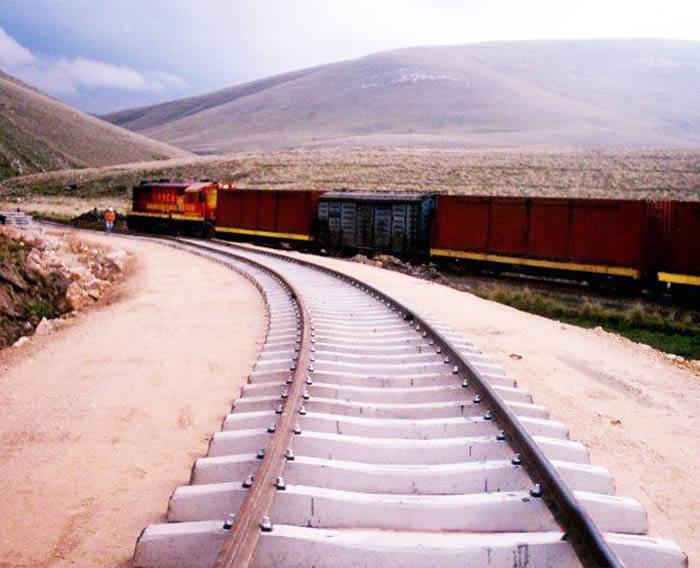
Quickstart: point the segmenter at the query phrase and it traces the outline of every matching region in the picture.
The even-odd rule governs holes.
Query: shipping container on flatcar
[[[652,277],[656,254],[649,220],[651,212],[648,202],[622,200],[534,198],[456,196],[441,195],[438,199],[437,212],[434,228],[431,255],[440,258],[456,258],[485,263],[496,268],[513,267],[528,271],[538,270],[563,271],[607,277],[620,277],[638,280]]]
[[[662,224],[662,252],[658,266],[658,281],[677,286],[700,286],[700,202],[677,202],[664,202],[656,204],[657,217]]]
[[[183,181],[157,180],[159,181],[143,181],[132,189],[132,207],[127,217],[127,224],[130,229],[174,233],[180,232],[203,236],[210,233],[216,213],[217,184],[206,181],[197,182]]]
[[[333,249],[383,252],[410,257],[427,256],[430,244],[430,233],[435,201],[435,194],[384,193],[341,192],[329,192],[322,195],[318,210],[318,238],[319,246]]]
[[[314,225],[319,198],[322,192],[310,190],[291,190],[223,189],[218,193],[217,214],[215,229],[217,235],[224,237],[255,238],[282,241],[309,242],[314,240]]]

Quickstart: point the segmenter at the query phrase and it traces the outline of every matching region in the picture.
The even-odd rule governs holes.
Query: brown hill
[[[700,110],[696,93],[700,91],[700,43],[664,40],[584,40],[578,41],[536,41],[411,48],[375,54],[359,59],[302,70],[192,98],[105,115],[106,120],[197,153],[318,146],[530,147],[685,147],[700,145]]]
[[[50,97],[12,77],[0,71],[0,179],[33,172],[53,170],[74,167],[101,166],[147,160],[153,160],[189,156],[187,152],[128,131],[81,112]]]

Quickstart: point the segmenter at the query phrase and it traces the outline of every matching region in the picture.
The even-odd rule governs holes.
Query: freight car
[[[245,239],[260,239],[268,241],[291,241],[299,243],[313,243],[315,239],[315,222],[319,198],[323,192],[308,190],[268,190],[246,189],[223,189],[218,193],[217,214],[215,228],[218,237],[235,237]]]
[[[212,233],[216,211],[218,184],[207,181],[190,182],[161,179],[156,181],[143,181],[132,188],[132,208],[127,217],[127,226],[132,230],[173,233],[182,233],[209,237]]]
[[[430,230],[436,197],[432,194],[382,193],[331,192],[321,195],[318,211],[317,241],[320,247],[330,250],[386,252],[400,256],[417,258],[426,257],[430,246]]]
[[[527,271],[576,274],[581,278],[592,280],[620,278],[643,282],[653,278],[657,255],[654,231],[651,224],[652,208],[647,202],[617,200],[440,196],[432,242],[431,255],[439,259],[450,258],[491,267],[497,270],[506,268]]]
[[[700,286],[700,202],[665,202],[656,204],[655,213],[658,238],[657,248],[661,251],[658,257],[658,280],[670,286]]]

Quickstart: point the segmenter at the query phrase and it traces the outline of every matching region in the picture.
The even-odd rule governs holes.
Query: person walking
[[[116,219],[116,213],[113,207],[109,207],[104,216],[105,228],[106,232],[113,232],[114,228],[114,223]]]

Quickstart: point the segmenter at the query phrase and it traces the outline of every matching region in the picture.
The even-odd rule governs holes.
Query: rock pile
[[[37,335],[51,334],[62,322],[57,318],[88,308],[101,298],[123,271],[127,255],[123,250],[108,251],[56,231],[46,231],[39,227],[29,230],[22,230],[12,226],[0,227],[0,238],[6,250],[0,270],[0,347],[16,342],[19,338],[32,332]]]
[[[95,208],[91,210],[74,217],[71,222],[75,227],[94,229],[104,229],[104,217],[107,210]],[[117,212],[117,217],[115,223],[115,229],[118,231],[122,231],[127,229],[125,216]]]
[[[361,254],[357,254],[351,259],[355,262],[379,267],[399,272],[422,279],[429,280],[449,285],[449,283],[440,272],[434,264],[412,264],[391,255],[376,255],[371,259]]]

